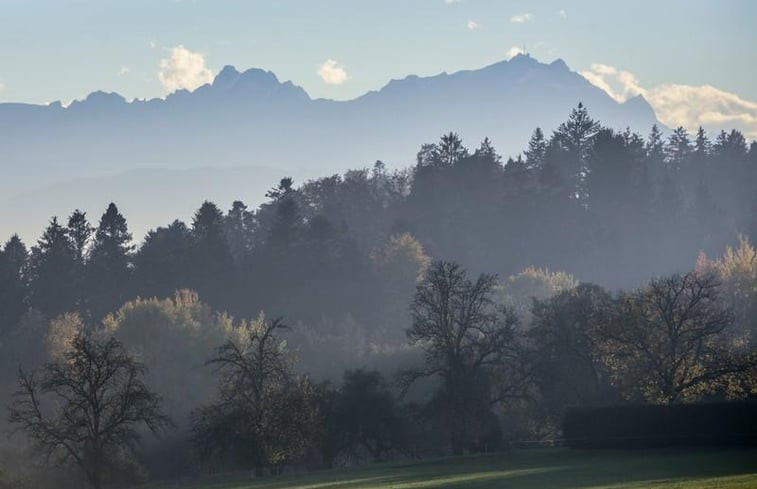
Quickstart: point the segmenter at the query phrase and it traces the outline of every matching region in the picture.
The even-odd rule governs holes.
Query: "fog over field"
[[[741,0],[684,5],[645,1],[633,9],[594,0],[579,3],[469,0],[277,2],[135,1],[127,3],[30,1],[0,4],[0,489],[407,487],[611,487],[745,488],[757,485],[757,90],[754,84],[757,4]]]

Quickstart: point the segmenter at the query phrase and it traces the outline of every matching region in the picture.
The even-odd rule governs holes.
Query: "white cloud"
[[[158,45],[157,44],[154,40],[150,40],[148,43],[148,45],[150,48],[154,48]]]
[[[205,64],[204,55],[187,49],[182,45],[170,49],[170,57],[161,60],[158,76],[165,90],[169,93],[179,89],[184,89],[193,90],[204,84],[213,81],[213,75],[211,71]]]
[[[2,91],[5,87],[5,85],[4,84],[0,82],[0,91]]]
[[[472,20],[468,20],[467,24],[466,24],[468,29],[471,30],[475,30],[480,28],[480,25],[476,22]]]
[[[618,102],[623,102],[632,96],[641,95],[651,104],[660,122],[673,127],[682,126],[691,131],[696,130],[700,125],[712,131],[735,128],[741,131],[748,137],[753,139],[757,138],[757,102],[746,100],[736,95],[709,85],[696,86],[677,84],[663,84],[644,88],[634,74],[606,64],[592,64],[590,69],[581,73],[589,82],[602,89]]]
[[[562,18],[567,18],[567,12],[563,9],[562,9],[558,11],[558,15]]]
[[[506,53],[506,59],[510,59],[520,54],[524,54],[524,52],[522,48],[516,46],[512,46]]]
[[[449,5],[452,4],[460,3],[464,0],[445,0],[445,4]]]
[[[523,13],[525,14],[521,14],[515,15],[510,18],[510,22],[515,23],[525,23],[530,21],[534,18],[533,14],[529,13]]]
[[[126,66],[121,66],[117,73],[117,76],[123,76],[129,73],[130,69]]]
[[[340,85],[345,82],[348,78],[347,74],[343,66],[339,65],[335,60],[328,59],[321,64],[320,64],[317,72],[319,76],[325,83],[335,85]]]

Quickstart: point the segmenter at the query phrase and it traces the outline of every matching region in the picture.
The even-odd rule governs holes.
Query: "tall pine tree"
[[[234,290],[236,283],[234,261],[227,240],[224,224],[224,217],[221,211],[214,203],[205,201],[194,216],[191,233],[193,241],[191,282],[193,288],[199,293],[201,298],[218,309],[227,309],[229,297]]]
[[[600,128],[600,124],[589,116],[588,109],[580,102],[577,107],[571,111],[568,120],[560,125],[554,134],[554,138],[562,148],[566,159],[563,174],[567,177],[566,181],[571,183],[571,194],[580,201],[584,201],[588,195],[585,183],[587,172],[587,159],[592,142]]]
[[[30,276],[30,298],[31,306],[39,310],[50,318],[62,313],[76,310],[78,293],[75,287],[76,281],[76,255],[73,244],[68,235],[67,230],[58,223],[57,217],[53,217],[36,245],[32,249],[29,268]]]
[[[26,282],[27,252],[26,247],[17,235],[13,235],[0,250],[0,344],[2,343],[4,334],[14,327],[27,307],[27,286]]]
[[[99,321],[107,314],[115,311],[130,298],[133,291],[132,284],[132,253],[135,247],[131,244],[132,236],[128,230],[127,222],[114,203],[110,203],[100,220],[95,235],[86,269],[86,287],[89,313],[92,320]]]

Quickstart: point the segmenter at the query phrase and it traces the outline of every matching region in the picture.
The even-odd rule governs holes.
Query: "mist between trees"
[[[177,221],[152,231],[135,247],[125,218],[112,203],[94,227],[80,210],[61,221],[54,217],[31,250],[14,235],[0,251],[0,399],[10,407],[7,427],[20,429],[0,450],[0,483],[44,487],[46,476],[59,488],[68,476],[73,486],[176,477],[182,474],[254,469],[256,474],[444,454],[497,450],[514,441],[560,438],[560,421],[567,407],[643,402],[664,404],[754,397],[756,392],[757,284],[757,148],[736,131],[719,133],[712,142],[702,130],[692,137],[679,127],[666,140],[655,126],[647,137],[602,127],[580,104],[549,138],[537,128],[524,154],[503,162],[487,139],[470,151],[453,132],[420,148],[414,168],[390,171],[383,164],[302,183],[283,179],[267,193],[268,202],[251,211],[239,200],[225,214],[212,202],[203,202],[190,225]],[[33,469],[47,459],[63,468]]]

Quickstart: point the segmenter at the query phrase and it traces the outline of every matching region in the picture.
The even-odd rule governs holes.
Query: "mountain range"
[[[593,117],[612,127],[647,132],[657,120],[653,110],[641,95],[619,104],[560,60],[545,64],[525,54],[475,70],[425,77],[412,75],[348,101],[314,99],[291,81],[281,82],[272,72],[254,68],[241,72],[228,65],[211,82],[192,91],[179,90],[162,99],[128,101],[117,93],[96,92],[65,107],[58,102],[45,105],[0,103],[0,240],[17,231],[27,242],[36,240],[49,218],[57,213],[61,217],[79,207],[95,222],[110,201],[115,201],[126,216],[137,240],[149,229],[177,218],[187,219],[203,200],[210,198],[226,209],[235,198],[254,206],[265,200],[264,192],[286,174],[298,182],[384,161],[390,168],[411,165],[422,143],[434,142],[445,132],[456,131],[471,148],[487,136],[504,157],[522,152],[534,127],[541,126],[547,134],[565,120],[571,109],[583,101]]]

